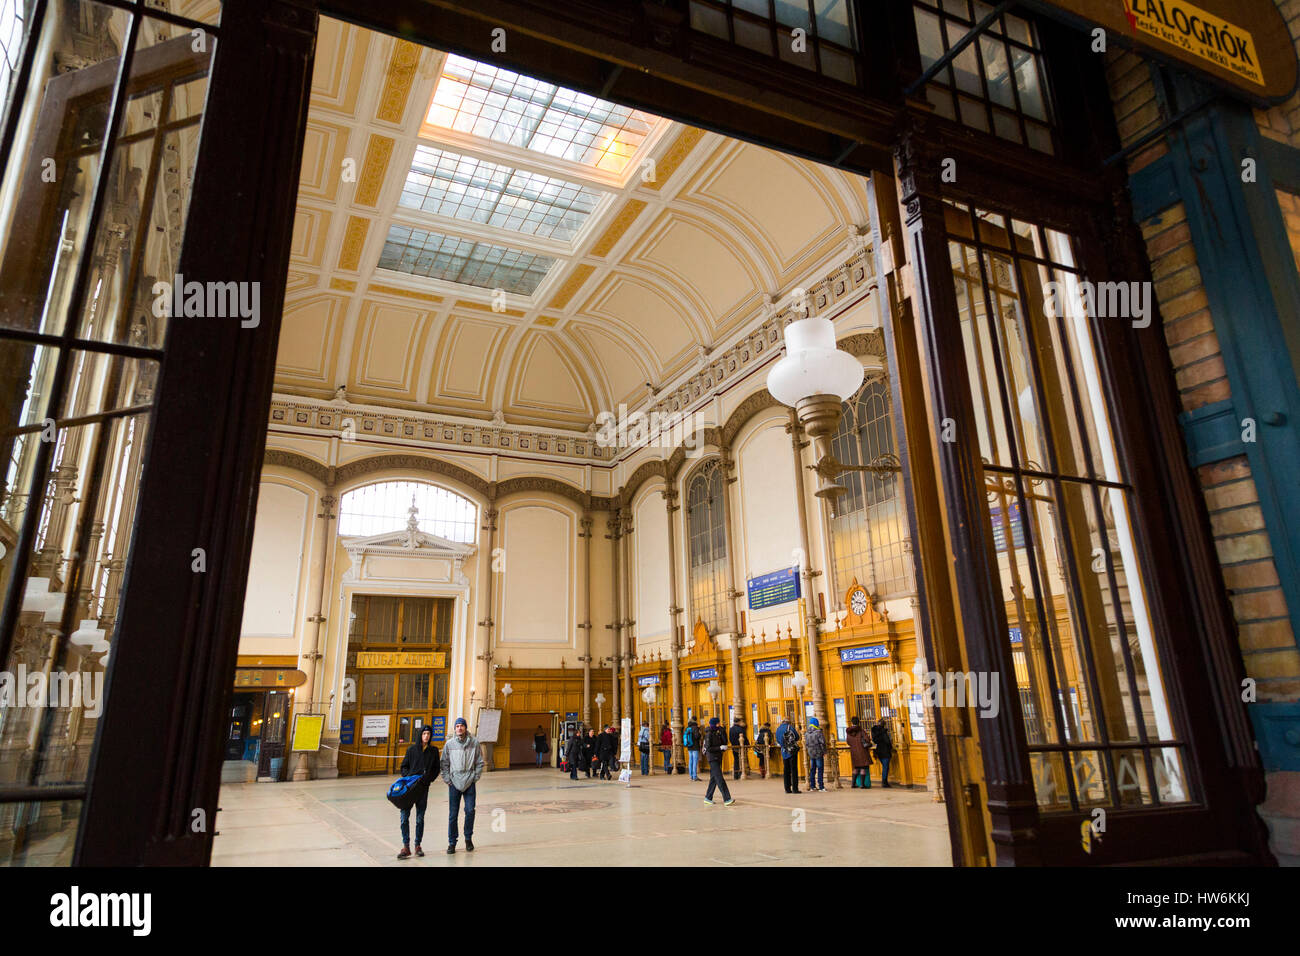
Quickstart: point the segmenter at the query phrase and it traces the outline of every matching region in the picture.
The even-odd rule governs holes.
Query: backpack
[[[686,729],[684,736],[684,746],[691,750],[695,745],[695,729],[689,725]]]
[[[800,737],[793,724],[790,724],[783,739],[784,745],[784,750],[792,753],[798,750],[800,746]]]

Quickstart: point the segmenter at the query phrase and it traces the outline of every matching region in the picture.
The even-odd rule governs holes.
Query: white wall
[[[583,578],[577,574],[577,523],[572,513],[548,502],[535,500],[506,503],[500,510],[500,546],[504,548],[505,568],[499,577],[501,608],[497,640],[500,645],[538,645],[575,647],[576,611],[575,588]]]
[[[241,633],[241,651],[245,653],[296,653],[297,645],[292,642],[302,594],[303,565],[309,543],[309,522],[312,500],[307,491],[271,480],[264,480],[259,491],[254,538]],[[284,647],[276,648],[265,643],[267,639],[284,642]]]
[[[635,598],[634,602],[638,656],[646,650],[667,649],[669,634],[669,592],[667,530],[667,514],[664,499],[657,488],[643,493],[634,505],[633,560]]]

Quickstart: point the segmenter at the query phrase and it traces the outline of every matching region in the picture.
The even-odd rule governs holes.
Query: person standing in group
[[[439,752],[432,742],[433,731],[431,726],[427,725],[421,729],[420,740],[409,745],[399,770],[399,776],[421,775],[414,803],[416,814],[415,855],[421,857],[425,855],[421,847],[429,787],[433,778],[438,774],[440,766]],[[409,824],[410,808],[400,811],[400,826],[403,846],[397,855],[398,860],[411,857]]]
[[[709,764],[710,779],[704,800],[705,805],[713,805],[712,798],[716,789],[720,788],[726,806],[732,806],[735,802],[728,789],[722,767],[723,752],[727,749],[727,734],[720,725],[720,718],[711,717],[702,742]]]
[[[612,779],[611,770],[615,754],[616,740],[612,727],[607,726],[597,738],[597,755],[599,766],[599,779],[606,780]]]
[[[870,738],[861,725],[858,716],[852,716],[846,732],[847,740],[850,751],[854,773],[853,788],[869,789],[871,787],[870,768],[872,762]]]
[[[882,787],[887,788],[891,786],[888,780],[889,767],[893,752],[892,741],[883,716],[872,726],[871,735],[875,749],[876,757],[880,760]]]
[[[733,763],[733,779],[737,780],[741,779],[742,761],[747,760],[747,754],[750,743],[743,718],[736,717],[729,731],[729,739]]]
[[[638,740],[638,750],[640,754],[640,765],[641,775],[649,775],[650,748],[650,730],[648,720],[643,720]]]
[[[597,768],[596,737],[596,732],[594,727],[587,730],[583,743],[584,772],[586,777],[590,778],[592,774],[592,770]]]
[[[696,720],[692,718],[684,731],[683,744],[688,754],[688,771],[690,780],[699,782],[698,772],[702,742],[700,729]]]
[[[570,779],[577,780],[577,774],[584,747],[582,734],[580,730],[568,739],[565,755],[566,764],[569,770]]]
[[[770,751],[773,744],[773,734],[769,722],[764,722],[758,733],[755,749],[756,755],[759,759],[761,778],[767,779],[770,759]]]
[[[660,745],[664,752],[664,771],[667,775],[672,773],[672,757],[673,735],[669,723],[665,720],[661,729],[660,736]]]
[[[549,752],[549,745],[545,734],[541,725],[537,725],[534,736],[534,748],[536,755],[537,767],[540,768],[544,766],[546,756]]]
[[[775,733],[775,742],[779,746],[783,762],[784,784],[786,793],[799,793],[798,755],[800,735],[787,714],[782,720]]]
[[[808,762],[808,791],[814,791],[825,792],[824,781],[824,765],[827,748],[824,734],[819,725],[818,718],[808,718],[808,728],[805,734],[805,743]]]
[[[476,784],[484,769],[484,759],[477,739],[468,733],[467,723],[463,717],[454,721],[455,736],[445,744],[441,760],[441,777],[448,784],[449,795],[448,854],[455,853],[458,836],[458,818],[462,801],[464,805],[464,832],[467,851],[472,852],[474,848],[472,839],[476,798]]]

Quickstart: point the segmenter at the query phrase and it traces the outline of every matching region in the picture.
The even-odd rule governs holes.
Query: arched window
[[[691,606],[692,618],[688,631],[696,618],[702,620],[711,634],[717,634],[726,618],[724,604],[726,600],[725,563],[728,559],[724,511],[725,482],[719,462],[715,458],[702,466],[690,479],[687,494],[687,510]]]
[[[477,532],[477,508],[471,500],[440,486],[414,481],[386,481],[363,486],[344,493],[340,504],[338,531],[340,535],[369,536],[406,528],[413,505],[417,510],[417,523],[420,530],[455,542],[474,543]]]
[[[838,481],[848,490],[831,504],[830,538],[837,596],[844,594],[854,577],[870,591],[883,597],[899,596],[913,590],[907,517],[899,491],[899,473],[845,472]],[[832,441],[832,453],[844,464],[868,464],[884,457],[896,455],[887,383],[871,380],[843,405],[841,420]]]

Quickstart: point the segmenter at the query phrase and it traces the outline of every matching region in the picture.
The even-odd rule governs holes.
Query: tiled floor
[[[385,799],[388,776],[293,783],[223,784],[213,866],[310,866],[619,865],[948,866],[951,861],[945,811],[928,793],[893,788],[785,795],[780,780],[728,781],[738,802],[732,807],[702,804],[706,778],[697,784],[682,776],[633,777],[632,786],[583,778],[576,782],[552,769],[486,773],[478,785],[475,852],[446,856],[446,787],[437,781],[430,794],[423,859],[395,860],[400,844],[397,812]]]

